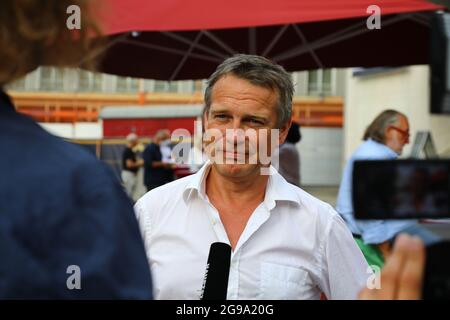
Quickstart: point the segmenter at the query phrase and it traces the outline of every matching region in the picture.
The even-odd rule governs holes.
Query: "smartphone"
[[[360,160],[354,162],[352,188],[352,194],[353,206],[356,219],[425,219],[450,218],[450,160],[408,160]]]

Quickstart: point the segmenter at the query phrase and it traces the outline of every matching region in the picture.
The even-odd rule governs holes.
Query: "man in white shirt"
[[[154,296],[158,299],[196,299],[200,298],[210,245],[214,242],[224,242],[232,245],[232,253],[227,295],[227,299],[319,299],[323,292],[328,299],[356,299],[360,290],[364,288],[371,273],[364,258],[343,221],[333,208],[286,181],[273,167],[263,162],[258,152],[256,163],[249,160],[264,143],[270,152],[274,149],[272,130],[278,129],[277,145],[283,143],[291,123],[293,86],[289,74],[281,67],[261,57],[248,55],[237,55],[224,61],[210,78],[205,94],[204,126],[206,131],[211,130],[222,134],[206,144],[210,147],[210,160],[195,174],[151,190],[136,203],[135,208],[154,280]],[[267,139],[246,136],[242,144],[240,129],[268,133]],[[262,174],[264,167],[270,174]]]

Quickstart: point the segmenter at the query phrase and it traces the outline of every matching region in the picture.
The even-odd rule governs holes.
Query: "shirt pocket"
[[[274,263],[262,262],[260,272],[260,290],[259,299],[274,300],[286,300],[309,299],[317,298],[318,293],[314,286],[308,273],[305,269]]]

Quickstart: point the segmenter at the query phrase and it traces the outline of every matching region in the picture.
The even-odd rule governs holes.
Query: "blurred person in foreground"
[[[396,237],[391,253],[387,258],[384,266],[381,271],[380,278],[381,289],[375,289],[365,288],[359,293],[358,298],[364,300],[418,300],[422,298],[422,292],[425,270],[426,252],[423,242],[419,237],[406,234],[401,234]]]
[[[352,182],[353,162],[356,160],[364,160],[397,159],[402,153],[404,147],[409,141],[409,125],[407,117],[403,114],[395,110],[385,110],[377,116],[367,128],[363,137],[364,142],[360,145],[352,155],[345,167],[338,193],[336,208],[337,212],[343,217],[354,236],[356,241],[363,251],[368,262],[382,267],[385,256],[389,253],[390,242],[401,232],[420,237],[426,245],[438,242],[440,238],[420,225],[416,220],[375,220],[361,221],[355,220],[354,215],[352,201]]]
[[[288,182],[300,187],[300,155],[297,149],[296,144],[301,141],[301,136],[300,127],[297,123],[293,122],[287,135],[285,143],[281,144],[279,150],[279,167],[278,171]]]
[[[144,183],[148,191],[158,187],[174,180],[174,171],[175,163],[170,162],[166,151],[164,156],[161,147],[168,147],[168,140],[170,143],[170,135],[169,131],[165,129],[162,129],[157,131],[152,141],[145,149],[143,153],[144,163]]]
[[[67,299],[152,298],[150,274],[144,249],[131,204],[120,184],[109,169],[92,155],[80,148],[48,133],[31,119],[17,112],[7,94],[0,90],[0,147],[3,151],[0,163],[0,299]],[[32,71],[41,65],[78,66],[81,59],[90,55],[93,49],[89,44],[88,33],[99,33],[93,17],[88,15],[87,1],[75,0],[1,0],[0,5],[0,88]],[[82,13],[82,28],[74,34],[66,28],[67,8],[71,5],[79,5]],[[76,280],[70,276],[80,277]]]
[[[131,133],[126,136],[127,145],[123,152],[122,157],[122,169],[121,176],[126,192],[130,199],[134,200],[134,196],[136,191],[138,187],[138,169],[144,165],[144,161],[138,158],[134,149],[138,144],[138,137],[135,133]]]

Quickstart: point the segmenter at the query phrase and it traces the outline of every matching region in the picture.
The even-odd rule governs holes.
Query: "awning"
[[[284,66],[289,71],[336,67],[353,67],[398,66],[428,63],[429,23],[430,13],[442,8],[422,0],[381,0],[377,1],[357,0],[237,0],[218,1],[208,0],[164,0],[156,1],[134,0],[96,0],[102,5],[99,14],[104,30],[110,41],[103,62],[100,67],[101,71],[126,76],[170,80],[207,78],[221,61],[235,53],[251,53],[265,56]],[[373,12],[375,3],[381,11],[381,29],[368,29],[366,20]]]

